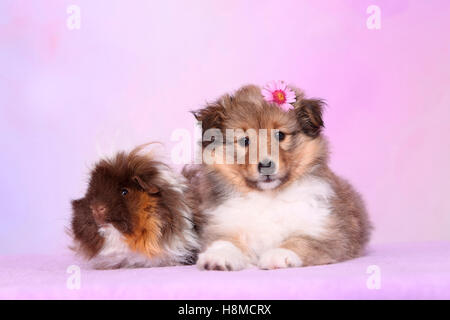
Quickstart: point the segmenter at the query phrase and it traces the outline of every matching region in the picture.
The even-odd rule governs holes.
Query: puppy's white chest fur
[[[259,255],[268,249],[277,247],[288,237],[294,235],[306,235],[318,238],[325,232],[331,209],[328,201],[334,193],[330,185],[323,179],[308,175],[281,192],[276,194],[269,194],[261,192],[253,192],[244,196],[230,198],[218,207],[209,212],[211,219],[211,226],[217,232],[224,233],[234,237],[238,236],[240,241],[244,242],[254,254]]]

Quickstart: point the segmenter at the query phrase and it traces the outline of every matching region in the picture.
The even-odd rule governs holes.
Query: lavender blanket
[[[331,265],[268,271],[253,269],[237,272],[199,271],[193,266],[144,269],[99,270],[88,269],[71,254],[46,256],[0,256],[0,298],[5,299],[429,299],[450,299],[450,242],[430,243],[383,245],[372,246],[366,256],[347,262]]]

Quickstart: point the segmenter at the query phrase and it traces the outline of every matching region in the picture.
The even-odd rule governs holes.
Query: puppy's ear
[[[324,101],[320,99],[301,99],[299,105],[295,108],[296,115],[301,127],[301,130],[308,136],[314,138],[318,136],[324,126],[322,115],[323,109],[325,105]]]
[[[205,108],[194,111],[191,112],[197,120],[202,122],[202,133],[209,129],[215,128],[219,129],[223,129],[223,123],[225,119],[226,109],[228,109],[231,105],[233,98],[231,95],[226,94],[219,99],[215,102],[208,105]]]
[[[160,190],[158,187],[150,182],[148,181],[151,180],[145,177],[147,176],[144,175],[142,176],[134,176],[133,179],[138,186],[143,190],[151,194],[155,194],[159,192]]]

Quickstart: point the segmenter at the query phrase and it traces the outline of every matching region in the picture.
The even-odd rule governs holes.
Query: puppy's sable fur
[[[197,120],[202,121],[202,131],[212,128],[220,129],[225,137],[225,129],[269,129],[277,129],[283,134],[269,138],[269,146],[276,137],[279,141],[279,159],[257,159],[262,163],[272,160],[274,171],[261,173],[261,165],[248,163],[242,164],[206,164],[185,167],[183,171],[192,186],[190,197],[195,201],[199,216],[203,215],[205,220],[200,231],[204,246],[197,262],[198,268],[212,270],[238,270],[254,265],[267,269],[327,264],[343,261],[361,255],[369,239],[371,228],[363,201],[360,196],[347,181],[335,175],[328,166],[328,150],[326,138],[322,134],[323,122],[322,118],[323,102],[317,99],[306,99],[301,91],[295,88],[296,98],[294,109],[284,112],[274,104],[264,100],[259,86],[250,85],[240,88],[234,95],[226,94],[213,103],[200,110],[193,112]],[[246,148],[248,153],[249,146],[239,144],[238,136],[235,142],[236,148]]]
[[[187,188],[184,177],[175,175],[166,165],[150,156],[141,154],[144,145],[135,149],[129,154],[122,152],[117,154],[114,158],[101,160],[91,172],[88,189],[84,198],[72,201],[73,212],[70,232],[76,245],[72,248],[89,260],[94,268],[147,267],[194,263],[199,246],[193,220],[192,211],[186,200],[185,193]]]

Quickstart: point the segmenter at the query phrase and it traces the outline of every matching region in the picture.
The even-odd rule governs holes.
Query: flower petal
[[[288,111],[295,108],[294,107],[293,105],[289,103],[285,103],[284,105],[283,103],[283,109],[286,111]]]
[[[261,92],[263,95],[268,94],[272,93],[269,91],[271,90],[266,89],[268,88],[263,87],[261,90]]]
[[[283,82],[279,80],[276,82],[276,90],[283,90]]]
[[[261,92],[263,96],[266,101],[271,101],[273,100],[273,96],[271,92],[270,91],[266,89],[262,89]]]
[[[267,84],[267,89],[273,92],[274,91],[276,90],[276,82],[274,81],[272,81]]]
[[[286,97],[296,97],[296,96],[295,92],[291,91],[286,91]]]
[[[288,104],[296,102],[296,99],[294,98],[287,98],[286,101],[286,103],[290,103]]]
[[[286,101],[290,103],[293,102],[297,101],[296,100],[296,96],[295,93],[291,92],[290,92],[286,94]]]
[[[286,87],[285,91],[290,93],[292,93],[290,92],[295,93],[295,91],[293,89],[286,85]]]
[[[295,91],[289,87],[287,85],[285,91],[288,93],[295,93]]]

